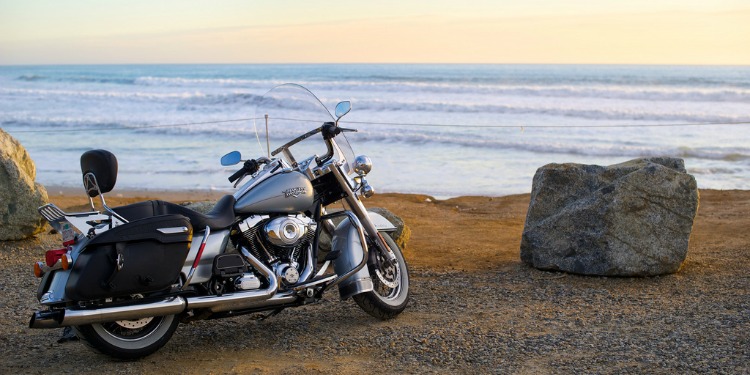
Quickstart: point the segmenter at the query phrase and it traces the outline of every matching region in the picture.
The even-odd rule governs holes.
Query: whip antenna
[[[265,114],[265,118],[266,134],[267,150],[269,159],[271,158],[270,149],[269,131],[268,128],[268,121],[269,117],[268,114]]]

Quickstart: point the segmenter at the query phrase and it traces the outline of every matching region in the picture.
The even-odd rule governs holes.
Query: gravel
[[[521,264],[520,260],[497,265],[492,271],[468,272],[438,272],[420,267],[411,267],[411,302],[404,313],[391,321],[379,321],[362,312],[351,300],[340,302],[335,291],[318,303],[284,311],[263,321],[260,314],[181,325],[169,343],[156,354],[136,362],[119,362],[93,352],[79,342],[56,343],[62,330],[31,330],[27,326],[30,315],[38,306],[35,296],[38,281],[32,274],[31,265],[57,241],[55,236],[45,235],[34,241],[0,243],[0,365],[5,373],[324,373],[676,373],[750,373],[750,286],[748,249],[738,249],[732,254],[700,254],[700,261],[688,261],[679,274],[650,278],[621,278],[589,277],[539,271]]]

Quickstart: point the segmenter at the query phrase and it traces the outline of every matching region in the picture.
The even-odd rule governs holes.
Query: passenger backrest
[[[118,170],[118,165],[116,157],[111,152],[104,150],[99,149],[87,151],[82,155],[80,161],[84,187],[89,197],[95,197],[101,193],[106,193],[110,191],[114,188],[116,182]],[[93,175],[93,180],[90,175]]]

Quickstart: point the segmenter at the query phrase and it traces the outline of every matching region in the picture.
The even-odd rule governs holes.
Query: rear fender
[[[42,305],[52,305],[70,301],[65,292],[65,288],[71,273],[72,266],[69,270],[56,269],[44,275],[37,290],[37,297]],[[84,236],[78,236],[78,242],[71,247],[70,255],[72,260],[71,264],[75,264],[81,252],[90,240]]]

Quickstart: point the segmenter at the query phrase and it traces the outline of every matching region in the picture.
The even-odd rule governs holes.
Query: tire
[[[368,262],[368,266],[373,284],[375,290],[356,295],[352,297],[359,306],[359,307],[372,316],[383,320],[390,319],[400,314],[406,307],[409,301],[409,279],[408,268],[403,256],[402,251],[389,235],[383,235],[384,239],[395,255],[397,260],[398,265],[396,276],[399,282],[396,288],[391,288],[383,284],[376,272],[376,267],[372,261]]]
[[[73,327],[81,341],[94,350],[106,355],[123,360],[135,360],[152,354],[165,345],[169,340],[179,324],[179,320],[175,314],[166,316],[147,318],[136,320],[130,320],[78,326]]]

